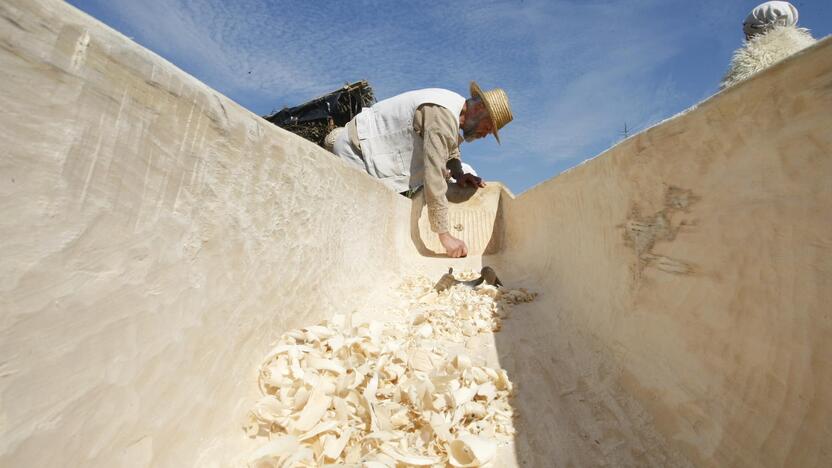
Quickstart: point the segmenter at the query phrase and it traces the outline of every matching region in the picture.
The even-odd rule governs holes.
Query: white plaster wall
[[[260,119],[153,54],[62,2],[22,0],[0,3],[0,240],[0,466],[185,466],[200,458],[217,462],[241,436],[240,425],[256,391],[254,371],[268,344],[287,328],[315,322],[338,311],[364,307],[373,301],[378,278],[397,275],[412,248],[409,229],[410,203],[363,174],[347,168],[323,150]]]
[[[501,229],[502,223],[498,216],[499,200],[503,197],[513,197],[509,190],[498,182],[488,182],[484,188],[467,187],[463,188],[451,183],[446,194],[448,201],[448,225],[451,234],[465,242],[468,249],[468,255],[474,257],[498,252],[501,247]],[[411,222],[412,236],[420,252],[427,256],[444,256],[445,252],[437,235],[431,231],[429,216],[425,200],[424,191],[420,191],[414,196]]]
[[[515,401],[526,430],[518,434],[519,459],[529,466],[543,466],[554,458],[569,466],[677,466],[683,458],[697,466],[823,467],[832,463],[832,40],[828,40],[675,118],[623,142],[596,158],[501,204],[505,228],[504,251],[484,261],[497,265],[501,275],[543,292],[524,318],[510,321],[496,337],[500,358],[521,390]],[[661,439],[639,436],[633,428],[654,426]],[[634,411],[621,395],[632,396],[646,411]],[[667,455],[677,449],[680,458]]]
[[[680,116],[628,140],[599,157],[515,198],[496,185],[458,207],[459,222],[489,255],[461,260],[421,257],[417,251],[421,208],[334,160],[328,153],[258,118],[156,56],[67,5],[54,0],[13,0],[0,3],[0,326],[0,466],[178,466],[224,464],[248,447],[239,425],[253,399],[256,366],[270,342],[287,328],[317,321],[337,310],[383,311],[384,293],[401,274],[493,265],[508,285],[531,287],[541,293],[536,303],[516,309],[496,337],[498,359],[518,385],[517,466],[826,466],[830,465],[832,362],[832,255],[832,42],[827,41]]]

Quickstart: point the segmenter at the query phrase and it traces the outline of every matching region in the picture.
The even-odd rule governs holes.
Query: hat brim
[[[499,145],[500,143],[497,126],[494,118],[495,114],[494,110],[490,102],[484,97],[484,93],[475,81],[471,81],[470,86],[470,93],[472,97],[481,98],[479,99],[483,102],[492,121],[493,132],[492,132]]]

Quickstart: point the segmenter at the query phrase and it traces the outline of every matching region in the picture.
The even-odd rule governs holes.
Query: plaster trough
[[[832,41],[826,40],[678,116],[623,141],[601,155],[515,197],[495,181],[479,192],[450,192],[452,228],[472,246],[469,258],[452,260],[437,254],[438,245],[427,229],[422,199],[407,200],[336,160],[324,150],[266,122],[120,34],[61,1],[11,0],[0,3],[0,356],[0,466],[227,466],[257,445],[240,428],[257,396],[257,366],[272,342],[284,332],[351,310],[382,319],[401,278],[493,266],[506,284],[539,292],[535,302],[519,306],[483,347],[484,358],[505,369],[516,387],[517,436],[501,449],[499,466],[728,466],[803,467],[832,465],[832,88]]]

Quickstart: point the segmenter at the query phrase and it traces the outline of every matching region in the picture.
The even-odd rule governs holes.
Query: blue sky
[[[412,89],[441,86],[466,95],[469,81],[474,79],[485,89],[502,86],[510,97],[515,119],[501,131],[502,146],[491,138],[461,145],[462,157],[486,179],[503,181],[517,194],[593,156],[619,141],[625,123],[636,132],[687,108],[716,92],[733,50],[742,44],[741,20],[760,1],[730,0],[675,0],[497,1],[487,0],[442,2],[273,0],[72,0],[68,2],[116,29],[257,114],[264,115],[288,105],[296,105],[353,81],[367,78],[379,99]],[[818,39],[832,33],[832,0],[793,1],[800,13],[800,26],[809,28]]]

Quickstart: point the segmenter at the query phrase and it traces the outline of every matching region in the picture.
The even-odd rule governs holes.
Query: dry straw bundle
[[[337,90],[294,107],[288,107],[264,117],[268,121],[319,145],[324,147],[324,139],[329,132],[336,127],[342,127],[361,111],[363,107],[370,107],[375,101],[373,90],[365,79],[354,83],[348,84]]]

